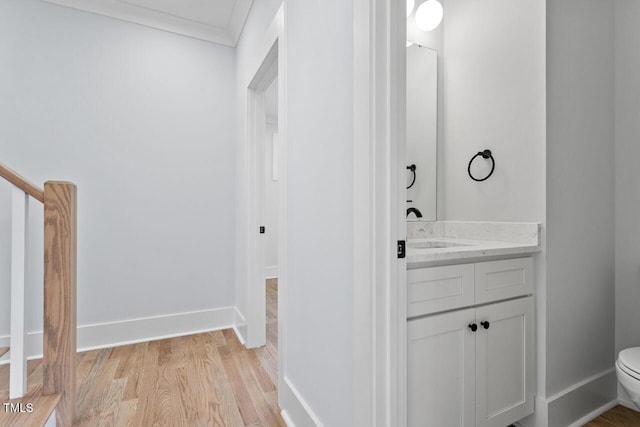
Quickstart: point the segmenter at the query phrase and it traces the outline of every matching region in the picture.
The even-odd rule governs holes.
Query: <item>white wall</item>
[[[614,48],[613,0],[555,0],[547,2],[547,202],[546,397],[561,394],[556,402],[549,402],[549,426],[566,426],[615,398],[614,349]],[[571,396],[563,397],[567,389],[600,373],[606,377],[598,387],[598,392],[575,390],[573,395],[588,394],[572,401]]]
[[[350,1],[334,0],[312,3],[300,0],[288,0],[287,5],[286,27],[287,37],[287,116],[286,141],[288,206],[287,211],[287,294],[282,296],[286,301],[287,307],[285,347],[278,350],[286,357],[284,365],[288,397],[293,392],[299,403],[280,402],[291,417],[301,413],[301,403],[307,405],[306,423],[313,419],[327,426],[350,426],[352,422],[352,358],[352,246],[353,188],[352,163],[352,63],[353,5]],[[254,4],[237,49],[238,142],[237,205],[238,261],[236,271],[237,307],[243,315],[247,314],[247,284],[246,261],[239,256],[246,253],[247,232],[242,225],[247,223],[247,164],[246,112],[247,87],[265,52],[265,34],[280,5],[279,1],[261,1]]]
[[[443,172],[443,210],[440,219],[453,220],[523,221],[540,221],[544,218],[545,188],[545,3],[533,0],[493,0],[485,3],[472,0],[458,0],[446,3],[444,30],[444,94],[445,98],[443,159],[439,165]],[[497,162],[495,172],[489,180],[479,183],[472,181],[467,174],[467,166],[471,156],[486,148],[491,149]]]
[[[548,393],[553,394],[579,381],[613,366],[614,296],[614,112],[613,1],[589,0],[561,0],[548,3],[548,135],[547,158],[547,300],[548,342],[555,344],[548,347],[547,361]]]
[[[615,95],[615,138],[615,217],[616,225],[615,238],[616,262],[615,266],[616,296],[616,352],[629,347],[640,346],[640,311],[637,307],[640,300],[640,199],[638,188],[640,181],[640,171],[638,167],[640,156],[640,124],[638,117],[640,105],[640,52],[637,47],[640,36],[640,3],[629,0],[615,0],[615,76],[616,80]],[[627,398],[622,393],[620,397]]]
[[[35,0],[3,0],[0,4],[0,127],[0,159],[38,184],[52,178],[77,182],[79,199],[78,286],[78,320],[80,325],[230,306],[234,306],[234,253],[228,249],[234,246],[235,92],[235,55],[233,49]],[[8,294],[9,188],[3,184],[0,189],[0,295]],[[36,295],[41,288],[42,255],[29,257],[35,272],[29,276],[29,295]],[[42,207],[34,206],[34,246],[41,248]],[[28,330],[40,329],[41,299],[33,299]],[[8,307],[1,297],[0,335],[8,333]]]
[[[353,205],[353,98],[353,1],[339,0],[311,2],[306,0],[288,0],[287,128],[288,190],[287,330],[288,328],[287,375],[290,381],[310,405],[323,425],[332,427],[351,426],[353,418]]]

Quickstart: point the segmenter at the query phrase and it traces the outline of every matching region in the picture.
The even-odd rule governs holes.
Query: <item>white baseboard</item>
[[[281,416],[283,419],[287,427],[296,427],[295,425],[289,416],[287,411],[286,410],[282,410],[281,412]]]
[[[279,385],[278,390],[280,407],[284,409],[282,411],[282,416],[288,427],[303,427],[312,426],[320,427],[324,426],[304,399],[296,388],[286,376],[283,381],[279,381]]]
[[[611,368],[577,383],[546,399],[545,403],[548,416],[547,427],[573,427],[580,426],[602,414],[617,404],[617,381],[615,369]]]
[[[237,307],[234,307],[234,325],[233,329],[240,342],[244,345],[246,344],[246,322],[244,317]]]
[[[77,343],[78,351],[85,351],[119,346],[211,331],[235,327],[235,307],[225,307],[221,308],[160,316],[97,324],[78,326]],[[42,331],[28,332],[26,342],[28,359],[42,358],[43,336]],[[1,336],[0,341],[0,347],[9,346],[9,336]],[[0,365],[8,363],[8,359],[0,361]]]
[[[265,268],[265,278],[268,279],[277,278],[278,276],[278,266],[268,266],[266,267]]]

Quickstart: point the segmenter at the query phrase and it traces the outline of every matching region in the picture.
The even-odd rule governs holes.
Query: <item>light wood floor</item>
[[[267,346],[256,350],[246,350],[237,339],[232,329],[81,353],[78,358],[77,418],[75,427],[147,427],[188,427],[221,426],[232,427],[255,426],[285,426],[277,402],[277,282],[273,280],[267,282]],[[35,360],[28,363],[29,387],[42,382],[41,360]],[[0,366],[0,400],[7,401],[8,366]]]
[[[619,405],[585,425],[585,427],[640,427],[640,413],[632,410],[620,405]]]

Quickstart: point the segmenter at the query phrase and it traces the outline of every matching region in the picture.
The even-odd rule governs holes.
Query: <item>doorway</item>
[[[258,269],[264,265],[262,279],[264,287],[265,301],[265,345],[255,350],[256,354],[262,365],[273,382],[277,385],[278,347],[278,245],[279,231],[278,214],[279,208],[278,203],[280,191],[279,186],[279,167],[278,90],[278,81],[277,76],[264,91],[264,138],[256,140],[256,144],[263,144],[263,150],[257,150],[265,155],[256,161],[263,166],[262,171],[256,169],[256,180],[260,181],[257,186],[258,194],[263,193],[262,213],[258,212],[259,221],[264,229],[261,238],[264,251],[263,260],[258,259]]]
[[[255,348],[267,345],[267,320],[269,316],[270,335],[274,348],[277,348],[277,320],[276,313],[278,280],[279,276],[280,228],[279,213],[281,204],[281,189],[282,185],[279,168],[282,149],[279,136],[278,117],[279,102],[278,77],[278,44],[277,39],[262,61],[248,87],[248,114],[249,196],[248,289],[247,348]],[[270,301],[270,312],[267,308],[267,290],[269,286],[269,297],[275,297],[276,301]]]
[[[266,340],[265,355],[269,361],[273,362],[270,366],[277,366],[277,362],[278,296],[278,244],[279,232],[278,209],[278,196],[280,192],[279,183],[279,159],[278,98],[278,81],[277,76],[265,92],[265,122],[266,136],[264,142],[265,146],[264,167],[264,191],[265,199],[264,203],[265,245],[264,270],[266,301]]]
[[[266,136],[264,142],[265,146],[264,169],[265,210],[264,214],[265,236],[265,267],[264,276],[268,281],[277,282],[278,274],[278,226],[279,165],[278,158],[279,137],[278,120],[278,82],[277,77],[265,91],[265,128]]]

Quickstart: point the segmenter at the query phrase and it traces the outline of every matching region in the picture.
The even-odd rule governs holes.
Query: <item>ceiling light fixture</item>
[[[415,13],[416,26],[423,31],[430,31],[436,28],[441,22],[443,18],[443,8],[441,4],[438,0],[427,0],[418,7]]]

